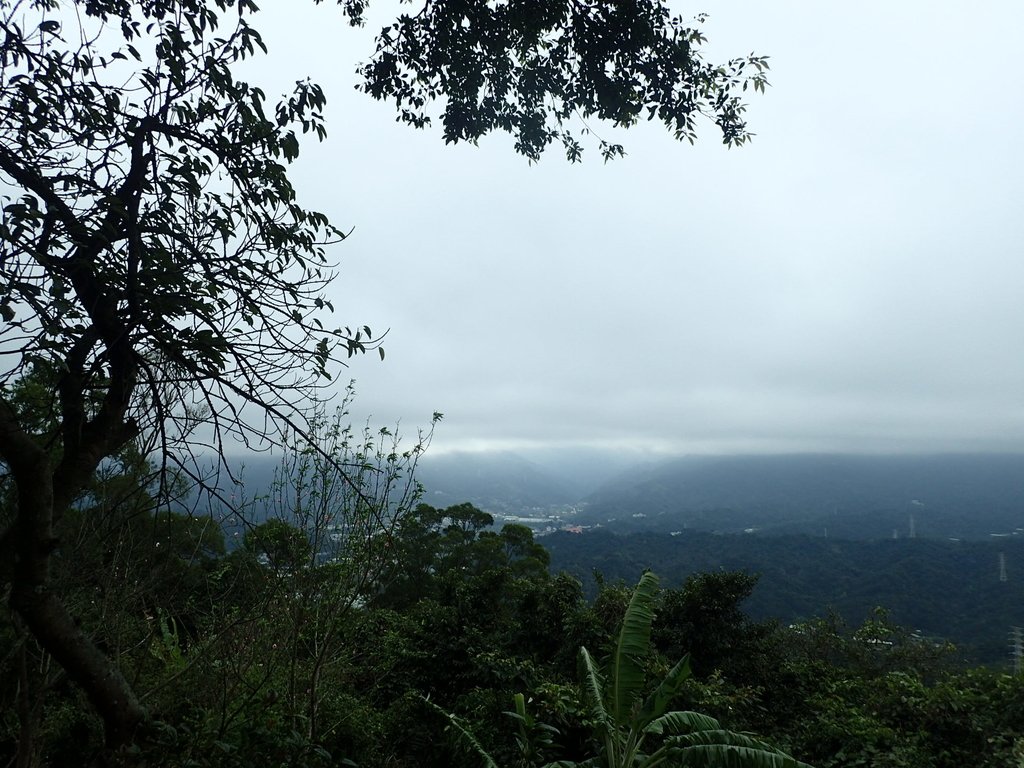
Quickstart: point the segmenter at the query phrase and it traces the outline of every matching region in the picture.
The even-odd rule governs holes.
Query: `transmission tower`
[[[1022,657],[1024,657],[1024,630],[1020,627],[1012,627],[1010,635],[1011,655],[1013,663],[1014,674],[1019,676],[1022,672]]]

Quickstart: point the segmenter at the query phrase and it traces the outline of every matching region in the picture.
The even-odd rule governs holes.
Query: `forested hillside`
[[[1024,526],[1024,455],[972,455],[896,456],[810,455],[688,457],[664,461],[617,476],[589,496],[581,520],[622,530],[652,530],[668,532],[689,528],[721,532],[740,532],[752,528],[767,534],[804,534],[842,538],[932,537],[985,538],[993,533],[1006,534]]]
[[[999,665],[1008,664],[1010,627],[1024,625],[1024,542],[1017,538],[988,542],[925,540],[848,541],[805,536],[717,535],[688,530],[677,536],[649,533],[619,535],[599,530],[581,534],[559,533],[544,537],[555,570],[566,570],[592,585],[591,574],[597,570],[605,579],[629,581],[640,569],[651,568],[663,576],[668,584],[679,584],[692,573],[738,570],[759,576],[757,586],[743,608],[756,618],[775,618],[787,624],[824,616],[834,609],[847,623],[858,624],[871,616],[876,607],[885,608],[896,623],[937,639],[953,641],[965,659]]]
[[[651,748],[704,744],[721,766],[737,765],[731,751],[746,738],[723,733],[755,730],[773,745],[820,768],[889,765],[959,768],[965,764],[1013,766],[1024,748],[1024,678],[992,670],[963,670],[947,648],[911,634],[880,614],[852,626],[830,617],[789,627],[753,619],[744,612],[756,579],[724,569],[644,583],[634,592],[638,571],[621,584],[603,581],[588,599],[579,580],[549,571],[549,554],[523,525],[493,529],[491,516],[465,503],[441,510],[423,504],[407,512],[384,548],[342,549],[349,557],[324,564],[313,549],[310,534],[279,517],[253,528],[237,550],[226,555],[216,527],[175,515],[120,517],[125,510],[94,508],[70,521],[79,545],[58,558],[75,577],[63,586],[96,643],[118,650],[118,665],[146,702],[148,719],[133,750],[112,754],[104,748],[101,724],[85,698],[6,614],[0,634],[15,652],[0,658],[0,759],[13,764],[28,748],[34,761],[47,765],[101,763],[236,768],[260,763],[293,766],[480,766],[482,749],[501,765],[540,766],[551,760],[586,761],[626,744],[633,725],[621,711],[604,726],[594,719],[595,694],[611,714],[615,702],[587,680],[617,680],[623,638],[633,643],[630,690],[643,695],[663,681],[661,707],[677,711],[693,737],[647,734]],[[650,608],[641,624],[621,625],[638,601]],[[747,755],[743,766],[796,766]],[[584,647],[590,676],[578,677]],[[119,563],[118,573],[98,565],[106,560]]]

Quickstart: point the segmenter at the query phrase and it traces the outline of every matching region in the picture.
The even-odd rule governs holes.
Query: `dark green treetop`
[[[627,128],[642,119],[661,121],[677,139],[695,141],[699,117],[707,117],[719,127],[724,143],[734,147],[749,140],[741,94],[748,89],[763,90],[766,84],[767,59],[753,55],[714,65],[702,60],[700,47],[706,40],[699,28],[703,15],[692,21],[673,15],[662,0],[591,0],[511,1],[463,0],[459,2],[424,2],[415,13],[405,14],[378,34],[376,53],[362,68],[365,91],[377,99],[393,99],[402,121],[420,128],[431,123],[429,106],[443,100],[441,119],[445,142],[474,141],[495,130],[513,134],[516,151],[535,161],[550,144],[560,144],[571,161],[580,160],[589,119]],[[623,146],[598,139],[605,160],[623,154]],[[359,19],[360,3],[353,18]]]

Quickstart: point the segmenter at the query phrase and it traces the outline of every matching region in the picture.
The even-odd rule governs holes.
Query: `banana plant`
[[[650,653],[651,630],[659,581],[655,574],[646,571],[637,586],[624,616],[616,647],[606,670],[602,671],[585,647],[580,647],[580,665],[583,694],[590,707],[599,753],[583,761],[559,761],[548,763],[543,768],[751,768],[812,768],[807,764],[799,761],[750,734],[723,729],[715,718],[693,711],[668,709],[691,673],[688,654],[682,658],[648,696],[643,696],[646,681],[645,662]],[[479,757],[484,768],[498,768],[497,764],[460,719],[424,699],[425,703],[448,720],[450,730],[460,742]],[[539,725],[526,713],[524,697],[519,693],[515,698],[516,711],[510,714],[519,721],[524,762],[530,762],[538,750],[523,745],[529,743],[528,732]],[[545,734],[543,745],[550,745],[550,734]]]
[[[624,616],[616,647],[605,674],[585,648],[580,648],[580,664],[583,692],[590,707],[600,753],[582,762],[562,761],[549,764],[546,768],[691,768],[811,768],[749,734],[725,730],[714,718],[692,711],[669,711],[669,706],[691,673],[688,655],[680,660],[650,694],[645,697],[645,660],[649,656],[651,631],[659,580],[652,572],[645,572],[637,586]]]

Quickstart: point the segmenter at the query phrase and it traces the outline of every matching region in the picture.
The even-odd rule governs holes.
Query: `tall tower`
[[[1014,674],[1019,675],[1024,671],[1024,663],[1022,663],[1022,657],[1024,657],[1024,630],[1020,627],[1012,627],[1010,635],[1011,655],[1013,664]]]

